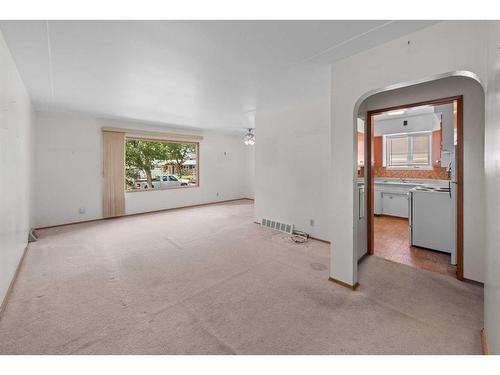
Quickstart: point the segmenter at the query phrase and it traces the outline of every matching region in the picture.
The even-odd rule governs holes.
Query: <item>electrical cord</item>
[[[307,242],[309,238],[309,236],[307,233],[300,231],[294,230],[293,233],[290,238],[294,242],[300,244]]]

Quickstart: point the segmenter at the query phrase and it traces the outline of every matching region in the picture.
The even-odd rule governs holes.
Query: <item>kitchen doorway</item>
[[[422,269],[453,275],[462,281],[463,277],[463,95],[368,111],[363,136],[358,135],[358,178],[364,180],[366,174],[366,203],[367,253]],[[365,150],[368,157],[359,156],[360,147]],[[359,145],[366,141],[366,147]]]

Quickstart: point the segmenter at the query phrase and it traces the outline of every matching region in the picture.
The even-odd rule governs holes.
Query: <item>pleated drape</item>
[[[106,217],[120,216],[125,214],[125,133],[121,132],[103,131],[103,183],[103,216]]]

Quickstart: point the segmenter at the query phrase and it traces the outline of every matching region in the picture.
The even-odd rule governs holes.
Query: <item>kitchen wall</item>
[[[432,132],[432,154],[433,166],[432,170],[417,170],[413,169],[411,170],[389,169],[383,166],[383,136],[374,136],[373,141],[374,164],[373,172],[375,177],[398,178],[437,179],[445,180],[449,179],[448,174],[445,167],[441,167],[441,150],[440,146],[441,142],[441,130],[436,130]]]
[[[485,223],[486,227],[485,278],[484,300],[485,318],[485,330],[488,342],[490,353],[495,354],[500,354],[500,255],[499,247],[500,241],[500,218],[499,214],[500,210],[500,112],[499,104],[500,92],[500,37],[500,22],[493,22],[489,25],[488,64],[488,73],[487,77],[488,87],[486,98],[485,148],[486,202],[486,218]]]
[[[33,202],[32,177],[33,154],[32,150],[33,140],[32,113],[29,97],[1,33],[0,34],[0,173],[2,180],[0,187],[0,304],[3,302],[24,251],[27,245],[28,234],[32,221]]]
[[[357,246],[357,228],[355,217],[358,209],[355,194],[357,175],[357,140],[356,128],[353,117],[353,111],[365,95],[373,94],[382,88],[407,82],[426,81],[439,74],[458,71],[470,71],[478,75],[484,83],[486,79],[487,38],[487,22],[468,21],[464,22],[446,21],[355,55],[333,64],[331,85],[332,89],[331,107],[332,119],[331,129],[332,191],[333,199],[331,210],[336,214],[332,217],[331,276],[350,284],[357,282],[357,258],[354,250]],[[465,154],[471,156],[465,162],[465,192],[464,207],[465,219],[465,277],[480,281],[484,280],[484,193],[484,170],[482,149],[484,142],[481,119],[472,121],[466,128]]]
[[[434,112],[412,116],[380,120],[375,117],[374,122],[374,137],[373,141],[374,161],[374,177],[397,178],[438,179],[448,179],[446,168],[441,166],[441,122],[439,117]],[[419,131],[432,131],[432,150],[431,157],[433,162],[433,166],[432,170],[417,170],[413,169],[409,170],[389,169],[383,166],[383,135],[388,134],[393,134],[405,132],[416,132]],[[443,123],[443,127],[449,127],[453,128],[453,121],[447,123]],[[408,124],[403,126],[403,120],[407,120]]]
[[[255,155],[256,171],[255,169],[256,220],[261,221],[263,217],[294,224],[297,229],[305,231],[315,237],[326,240],[330,240],[330,213],[326,208],[331,197],[329,181],[330,147],[329,143],[330,109],[329,99],[325,98],[316,102],[293,106],[279,111],[258,113],[256,119],[257,130]]]
[[[169,130],[164,127],[125,122],[102,120],[90,115],[77,113],[36,112],[36,170],[35,174],[36,188],[36,205],[35,226],[40,227],[100,218],[102,217],[102,142],[101,127],[106,126],[164,131]],[[251,176],[252,149],[242,143],[243,133],[234,134],[212,131],[199,132],[204,138],[200,143],[200,187],[194,188],[137,192],[126,193],[126,213],[136,213],[245,197],[254,195],[250,184]],[[80,213],[80,208],[84,209],[85,213]]]

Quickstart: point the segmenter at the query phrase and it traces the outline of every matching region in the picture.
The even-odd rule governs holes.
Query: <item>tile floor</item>
[[[409,244],[408,219],[388,216],[375,216],[374,243],[375,247],[374,252],[377,256],[400,263],[423,269],[450,275],[456,278],[456,267],[450,264],[450,255],[448,254],[416,247]]]

